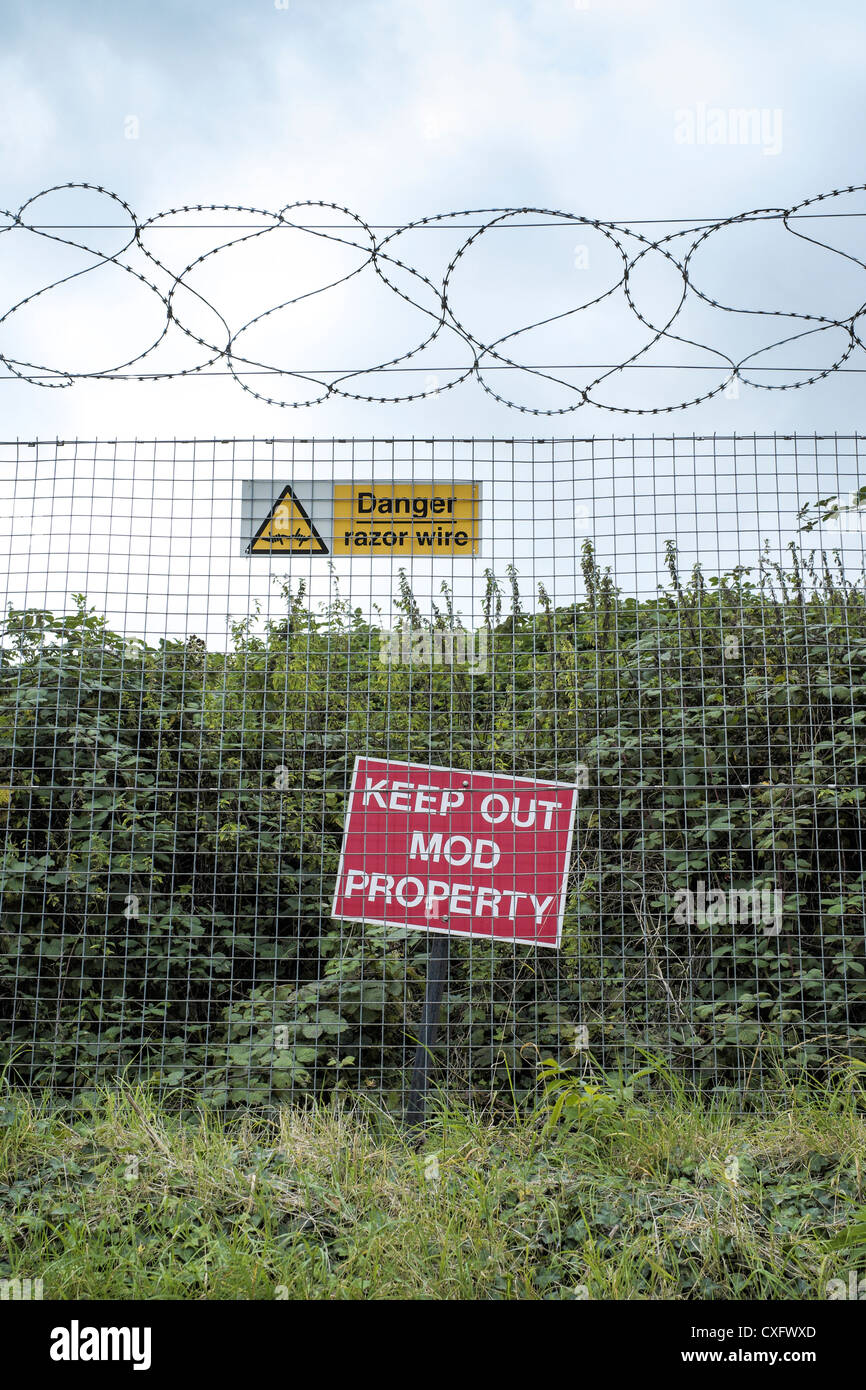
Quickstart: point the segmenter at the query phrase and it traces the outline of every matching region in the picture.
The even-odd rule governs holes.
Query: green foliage
[[[9,610],[0,667],[0,812],[6,839],[0,873],[0,1010],[10,1029],[14,1078],[75,1088],[128,1068],[168,1086],[184,1083],[215,1104],[353,1086],[395,1091],[414,1036],[426,965],[423,936],[336,922],[329,916],[348,782],[356,753],[578,781],[581,788],[561,955],[473,943],[455,942],[448,1002],[450,1083],[475,1096],[512,1085],[518,1098],[533,1090],[538,1055],[567,1056],[579,1025],[589,1054],[603,1070],[631,1072],[648,1049],[675,1071],[716,1086],[752,1086],[772,1068],[825,1068],[835,1055],[866,1056],[863,724],[866,719],[866,599],[821,557],[719,576],[681,578],[673,546],[667,552],[670,581],[653,600],[623,597],[585,544],[583,601],[557,609],[541,586],[533,609],[510,570],[508,597],[488,572],[483,608],[488,668],[383,664],[378,629],[338,597],[319,613],[287,589],[283,618],[234,624],[228,652],[209,651],[198,638],[131,646],[79,598],[73,614]],[[773,927],[706,914],[679,921],[676,904],[700,882],[730,894],[780,893]],[[405,621],[432,629],[461,627],[447,591],[425,620],[403,574],[398,596]]]
[[[563,1120],[572,1123],[589,1123],[602,1117],[606,1119],[634,1105],[636,1086],[653,1075],[656,1069],[652,1066],[641,1068],[627,1080],[604,1076],[597,1078],[565,1067],[552,1058],[547,1058],[539,1066],[539,1080],[542,1090],[542,1105],[547,1115],[547,1129],[552,1130]]]

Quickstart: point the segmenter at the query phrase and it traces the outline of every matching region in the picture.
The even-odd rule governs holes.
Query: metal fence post
[[[441,1004],[447,978],[450,955],[450,936],[446,933],[434,935],[430,954],[424,1007],[405,1116],[406,1128],[411,1131],[423,1123],[426,1109],[426,1097],[432,1065],[432,1050],[436,1040]]]

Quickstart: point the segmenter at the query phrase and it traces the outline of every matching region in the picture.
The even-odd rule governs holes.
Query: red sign
[[[560,945],[577,789],[573,784],[360,757],[355,762],[332,914],[341,919],[499,939],[555,948]]]

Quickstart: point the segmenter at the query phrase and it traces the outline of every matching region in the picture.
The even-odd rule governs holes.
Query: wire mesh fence
[[[0,883],[0,1004],[4,1060],[14,1081],[74,1093],[123,1073],[190,1090],[212,1105],[294,1099],[342,1088],[369,1090],[398,1107],[417,1036],[440,893],[425,891],[435,864],[452,930],[443,1013],[441,1077],[459,1095],[529,1094],[545,1058],[582,1071],[636,1068],[649,1057],[692,1085],[758,1093],[784,1070],[826,1072],[842,1057],[866,1061],[866,914],[864,910],[864,490],[858,437],[27,442],[0,445],[0,520],[8,540],[0,681],[2,864]],[[510,778],[530,842],[528,788],[557,783],[574,790],[568,861],[550,911],[559,914],[558,942],[523,939],[506,894],[466,897],[466,844],[447,846],[448,817],[422,835],[423,890],[372,872],[389,830],[373,833],[361,912],[334,901],[356,759],[416,769],[401,785],[424,788],[424,769],[449,769],[456,787]],[[553,850],[540,840],[523,865],[527,901]]]

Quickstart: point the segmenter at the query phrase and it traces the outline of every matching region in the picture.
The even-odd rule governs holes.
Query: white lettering
[[[371,797],[376,797],[376,803],[382,810],[386,810],[386,804],[381,794],[381,789],[388,787],[387,778],[382,779],[380,782],[376,783],[368,776],[366,780],[366,787],[362,799],[362,803],[364,807],[369,805]]]
[[[424,883],[416,877],[409,876],[402,879],[397,883],[394,892],[394,897],[399,904],[406,907],[416,907],[424,897],[425,893]],[[415,895],[411,900],[407,897],[407,891],[412,884]]]
[[[510,808],[508,798],[500,793],[491,793],[482,800],[480,810],[482,817],[491,824],[498,824],[508,816]],[[492,807],[494,801],[500,804],[501,810],[499,814],[494,814]]]
[[[476,843],[473,863],[476,869],[485,869],[489,870],[495,868],[499,861],[501,854],[501,849],[493,840],[478,839]],[[489,862],[484,862],[484,850],[490,850]]]
[[[405,811],[409,811],[409,792],[411,788],[411,783],[398,781],[392,784],[389,802],[390,808],[394,810]]]
[[[544,829],[550,829],[553,819],[554,812],[562,808],[561,803],[541,800],[539,800],[538,806],[545,809]]]
[[[454,884],[451,891],[450,904],[450,912],[465,915],[472,915],[472,900],[473,890],[471,884]]]
[[[528,894],[534,909],[536,921],[536,925],[539,925],[545,912],[554,901],[554,894],[542,899],[538,899],[532,894]]]
[[[377,873],[370,875],[369,886],[368,901],[372,902],[378,895],[381,891],[386,904],[390,902],[391,898],[391,894],[394,884],[394,880],[393,876]]]
[[[420,831],[414,831],[410,842],[409,857],[414,858],[418,857],[428,861],[432,857],[434,861],[438,861],[442,851],[442,832],[431,835],[425,845],[424,833]]]

